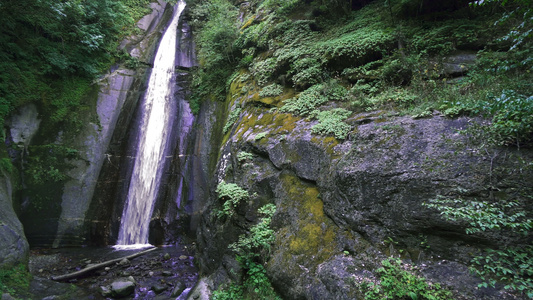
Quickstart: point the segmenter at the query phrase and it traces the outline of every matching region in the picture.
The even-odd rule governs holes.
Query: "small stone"
[[[163,257],[164,260],[169,260],[171,257],[169,253],[165,253]]]
[[[185,260],[188,259],[188,256],[184,255],[183,255],[179,256],[180,261],[181,260]]]
[[[151,271],[147,274],[152,277],[154,274],[155,273]]]
[[[105,267],[104,271],[105,269],[105,271],[109,271],[112,269],[109,267]]]
[[[112,294],[112,292],[109,287],[105,286],[100,286],[100,294],[104,297],[110,297]]]
[[[184,283],[182,282],[177,282],[173,289],[171,293],[171,297],[177,297],[182,294],[186,287]]]
[[[151,289],[153,291],[157,294],[159,294],[166,290],[167,288],[167,286],[162,284],[156,284],[152,286]]]
[[[131,264],[129,263],[131,262],[127,259],[126,258],[122,259],[119,263],[119,265],[124,266]]]
[[[162,272],[162,276],[168,277],[173,275],[174,274],[170,271],[166,271],[166,270]]]
[[[15,300],[15,298],[13,298],[10,294],[6,293],[2,294],[1,300]]]

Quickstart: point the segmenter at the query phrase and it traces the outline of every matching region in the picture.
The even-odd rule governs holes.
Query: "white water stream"
[[[170,24],[163,35],[159,46],[157,50],[142,110],[142,120],[140,126],[139,141],[127,198],[121,221],[117,244],[116,248],[139,248],[148,246],[148,240],[149,226],[162,175],[165,152],[169,138],[171,116],[169,116],[171,109],[172,86],[175,66],[177,26],[181,14],[185,6],[185,2],[179,1],[176,7]]]

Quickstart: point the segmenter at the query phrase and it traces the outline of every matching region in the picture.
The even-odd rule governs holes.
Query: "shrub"
[[[243,162],[244,161],[253,159],[253,154],[248,152],[247,152],[242,151],[237,154],[237,159],[239,162]]]

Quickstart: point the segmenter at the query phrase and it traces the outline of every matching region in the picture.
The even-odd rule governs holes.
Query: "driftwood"
[[[52,280],[58,281],[62,281],[72,279],[80,276],[87,273],[119,262],[124,259],[130,259],[146,254],[158,248],[156,247],[143,251],[138,252],[134,254],[124,257],[110,260],[100,263],[91,265],[85,268],[75,272],[63,275],[55,276],[51,277]]]

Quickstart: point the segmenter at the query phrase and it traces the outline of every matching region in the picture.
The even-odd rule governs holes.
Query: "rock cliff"
[[[273,111],[257,105],[242,94],[228,95],[230,105],[239,105],[242,109],[238,119],[224,138],[220,151],[218,163],[212,186],[223,180],[235,183],[252,194],[251,200],[238,204],[234,218],[219,218],[216,214],[223,203],[212,190],[198,230],[198,262],[204,272],[211,274],[212,289],[233,277],[238,266],[229,247],[258,220],[257,209],[268,202],[277,206],[272,222],[275,233],[275,241],[266,260],[266,268],[275,288],[287,299],[356,299],[362,296],[356,285],[365,280],[373,280],[382,260],[391,255],[397,255],[420,266],[421,274],[455,291],[457,299],[513,299],[503,291],[492,289],[479,290],[475,288],[480,281],[467,270],[471,256],[487,247],[496,247],[502,243],[524,245],[528,242],[522,235],[485,232],[469,235],[465,233],[466,223],[446,221],[436,209],[429,208],[423,204],[442,196],[476,200],[521,198],[522,192],[533,189],[531,168],[524,168],[523,161],[531,161],[533,153],[528,149],[486,148],[459,132],[482,120],[464,117],[451,119],[436,113],[425,120],[399,116],[382,111],[358,114],[347,120],[352,129],[345,141],[311,134],[311,128],[316,122]],[[242,152],[252,154],[243,160],[237,157]]]

